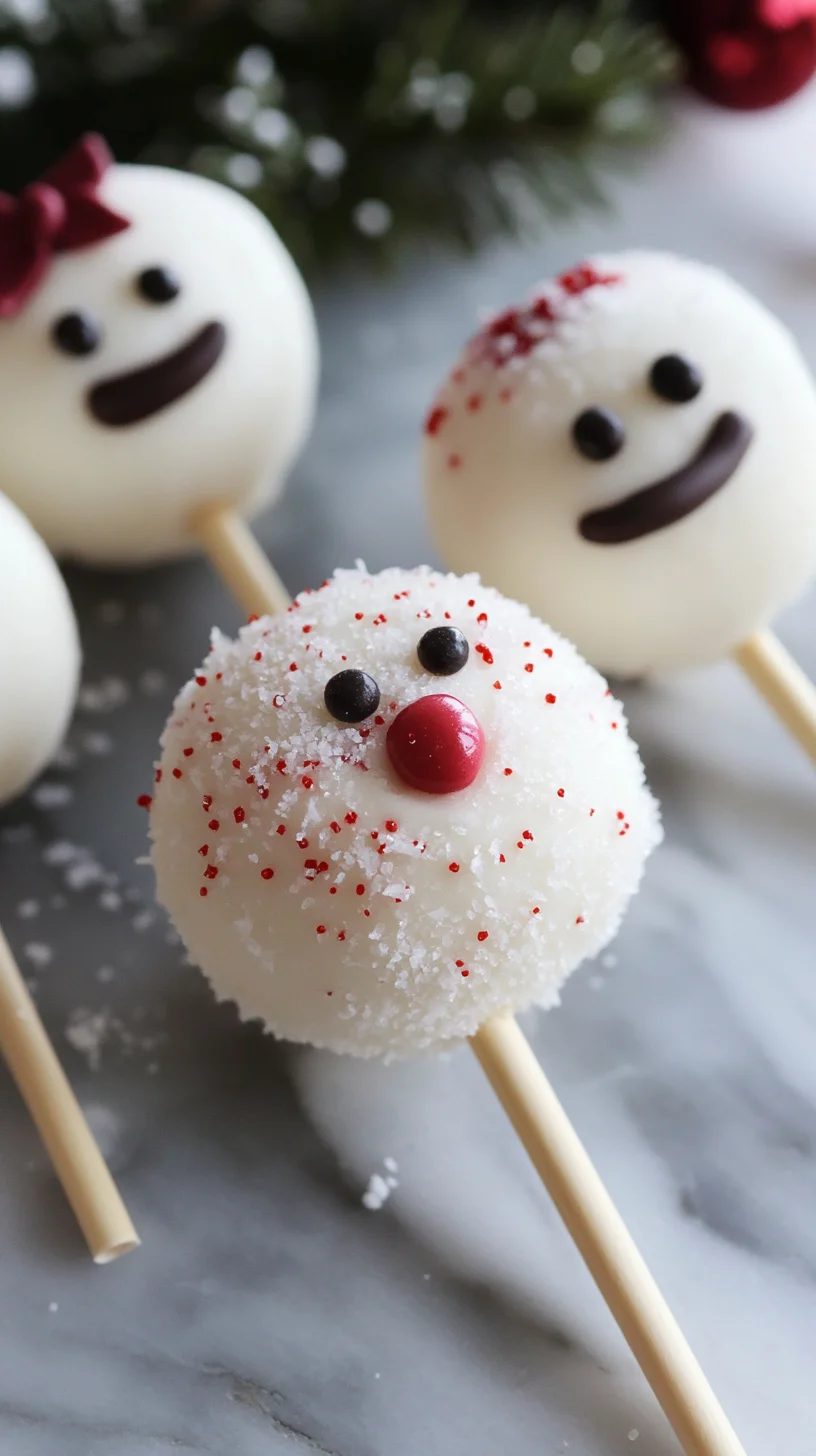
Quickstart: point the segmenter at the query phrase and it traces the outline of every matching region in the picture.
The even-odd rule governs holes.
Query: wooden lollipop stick
[[[96,1263],[104,1264],[139,1246],[140,1240],[47,1035],[6,940],[0,930],[0,1049],[34,1120]]]
[[[526,1039],[511,1014],[493,1016],[470,1041],[472,1047],[666,1415],[687,1456],[746,1456],[741,1445]]]
[[[771,630],[763,630],[756,633],[734,651],[735,660],[784,724],[816,763],[816,688]]]
[[[228,589],[248,615],[278,614],[287,608],[291,599],[269,560],[246,523],[232,506],[215,503],[199,509],[190,520],[191,531],[201,543]]]

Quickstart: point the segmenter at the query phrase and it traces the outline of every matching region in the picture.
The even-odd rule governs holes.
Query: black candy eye
[[[572,431],[573,440],[581,453],[588,459],[594,461],[605,461],[618,453],[624,443],[625,433],[622,421],[613,412],[601,407],[592,407],[582,412],[573,422]]]
[[[340,722],[353,723],[361,722],[376,712],[380,702],[380,691],[376,682],[362,670],[346,669],[334,675],[327,683],[324,690],[324,702],[329,713]]]
[[[181,291],[181,283],[177,275],[171,268],[163,266],[153,266],[140,273],[136,281],[137,288],[142,297],[149,302],[161,304],[169,302],[175,299]]]
[[[418,643],[417,654],[421,665],[430,673],[440,676],[448,676],[456,673],[464,667],[469,658],[469,647],[467,639],[458,628],[450,626],[438,626],[425,632]]]
[[[668,354],[657,359],[651,367],[649,381],[654,392],[667,401],[675,403],[686,403],[695,398],[702,390],[703,382],[701,374],[697,366],[689,360],[680,355]]]
[[[63,352],[76,356],[88,355],[98,347],[102,336],[100,325],[91,314],[81,311],[64,314],[54,322],[51,332],[53,343]]]

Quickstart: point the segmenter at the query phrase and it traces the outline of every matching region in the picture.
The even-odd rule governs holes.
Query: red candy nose
[[[485,743],[483,730],[473,713],[458,699],[443,693],[420,698],[399,712],[388,731],[386,745],[392,766],[406,785],[426,793],[441,794],[451,793],[468,787],[476,778],[483,759]]]

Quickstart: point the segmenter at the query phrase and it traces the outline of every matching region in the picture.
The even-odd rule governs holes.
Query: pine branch
[[[4,11],[0,0],[0,44],[16,58],[5,80],[0,48],[0,158],[3,186],[14,191],[40,173],[74,135],[91,127],[103,131],[120,160],[146,160],[192,168],[241,188],[269,215],[303,265],[312,266],[361,248],[380,253],[417,235],[434,234],[471,248],[495,233],[526,231],[547,217],[603,201],[603,175],[613,157],[624,158],[655,135],[661,93],[673,75],[673,56],[657,28],[637,23],[626,0],[604,0],[593,9],[517,4],[500,8],[470,0],[180,0],[50,0],[47,9],[32,3]],[[30,66],[34,92],[27,101],[20,91],[20,67]],[[17,105],[7,90],[16,64]]]

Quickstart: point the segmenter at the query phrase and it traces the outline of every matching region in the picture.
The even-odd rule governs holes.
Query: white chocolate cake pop
[[[0,211],[0,487],[22,507],[54,552],[97,564],[138,564],[171,556],[190,548],[190,516],[197,507],[219,500],[250,516],[276,496],[306,433],[313,413],[318,359],[314,318],[303,280],[273,229],[249,201],[208,179],[157,167],[113,165],[100,138],[87,136],[51,172]]]
[[[302,594],[286,614],[250,623],[234,642],[215,632],[210,656],[179,696],[164,735],[150,819],[158,894],[218,995],[283,1037],[358,1055],[407,1055],[469,1036],[497,1009],[554,1005],[566,976],[612,937],[660,833],[658,813],[620,707],[601,678],[572,647],[518,604],[481,585],[478,578],[393,569],[371,576],[362,567],[339,572],[316,592]]]
[[[593,259],[534,291],[526,303],[494,316],[465,348],[426,419],[425,473],[432,531],[447,566],[478,570],[486,581],[521,598],[564,633],[603,671],[632,676],[702,664],[726,656],[804,589],[816,568],[816,387],[793,339],[782,324],[734,282],[711,267],[662,253],[635,252]]]
[[[74,704],[79,677],[80,655],[77,627],[68,593],[56,565],[42,541],[16,507],[0,495],[0,804],[20,793],[49,762],[61,742]]]

